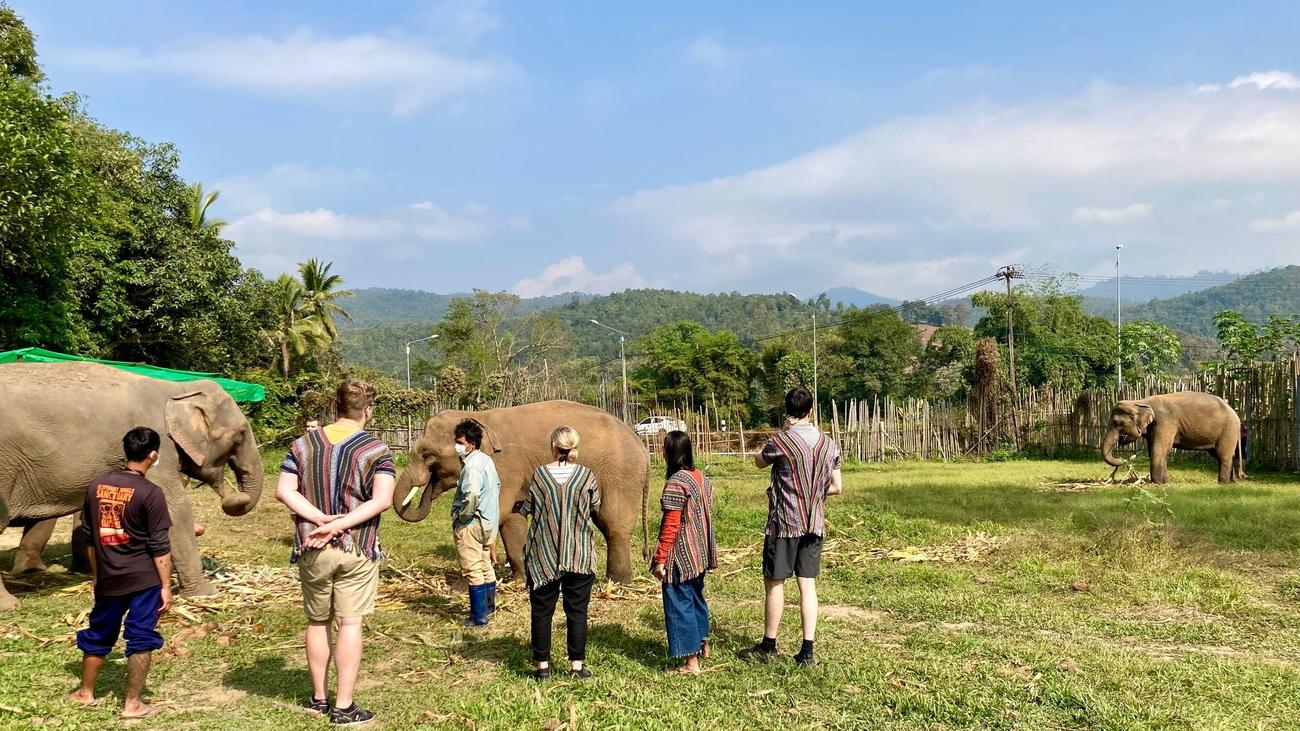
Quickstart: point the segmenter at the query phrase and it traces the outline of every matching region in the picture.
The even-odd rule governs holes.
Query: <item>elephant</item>
[[[36,527],[38,534],[27,546],[43,545],[54,518],[80,511],[88,484],[94,476],[123,467],[122,436],[134,426],[148,426],[163,437],[159,459],[147,476],[164,490],[173,527],[170,532],[173,561],[182,593],[194,596],[215,591],[202,572],[187,481],[190,477],[210,486],[221,498],[225,513],[238,517],[254,509],[262,493],[263,463],[249,423],[231,397],[213,381],[172,382],[138,375],[97,363],[19,363],[0,365],[0,527]],[[0,585],[0,610],[15,608],[18,602]],[[238,490],[228,490],[223,480],[227,462],[235,474]]]
[[[1129,444],[1146,436],[1151,464],[1149,477],[1154,484],[1168,483],[1167,459],[1171,448],[1206,451],[1216,456],[1219,464],[1218,479],[1219,483],[1230,483],[1245,477],[1240,451],[1241,421],[1234,409],[1223,398],[1209,393],[1187,391],[1153,396],[1138,400],[1123,400],[1114,406],[1107,431],[1100,446],[1105,462],[1113,467],[1123,466],[1125,462],[1112,454],[1116,446]]]
[[[549,434],[557,426],[566,425],[578,430],[581,441],[576,461],[594,470],[602,500],[595,522],[607,542],[607,576],[623,584],[632,580],[631,539],[640,512],[645,546],[649,458],[645,445],[630,427],[602,410],[570,401],[553,400],[512,407],[473,411],[442,410],[427,421],[423,434],[412,448],[408,464],[398,478],[393,505],[396,515],[412,523],[426,518],[434,498],[457,486],[461,464],[454,450],[454,428],[466,418],[480,422],[485,433],[481,449],[493,458],[501,480],[500,509],[502,518],[499,532],[515,577],[523,575],[523,555],[527,526],[525,517],[511,510],[525,495],[535,469],[551,461]],[[422,495],[415,501],[413,491],[422,488]]]

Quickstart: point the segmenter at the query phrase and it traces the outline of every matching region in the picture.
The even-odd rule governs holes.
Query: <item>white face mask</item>
[[[459,443],[455,443],[454,448],[457,455],[462,457],[466,455],[468,451],[468,449],[466,445]]]

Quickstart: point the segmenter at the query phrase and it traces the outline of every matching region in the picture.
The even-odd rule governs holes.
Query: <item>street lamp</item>
[[[624,348],[626,334],[622,331],[604,324],[592,318],[590,322],[595,325],[619,334],[620,356],[622,369],[623,419],[625,423],[629,423],[628,402],[629,398],[625,352],[625,346]]]
[[[411,389],[410,361],[411,353],[411,345],[415,343],[438,338],[438,333],[411,341],[405,343],[406,367],[406,388]]]
[[[818,385],[818,361],[817,338],[817,308],[805,302],[789,291],[783,293],[788,296],[800,304],[812,310],[813,338],[814,374],[813,394],[814,398],[814,423],[819,424]]]
[[[1117,319],[1117,394],[1122,390],[1122,315],[1120,254],[1124,245],[1116,243],[1116,262],[1115,266],[1116,276],[1116,297]]]

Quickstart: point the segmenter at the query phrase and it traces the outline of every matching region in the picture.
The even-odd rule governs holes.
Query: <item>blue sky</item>
[[[93,117],[152,141],[172,141],[182,149],[185,175],[223,191],[217,209],[243,260],[273,275],[312,255],[331,259],[352,286],[396,286],[442,291],[507,288],[526,295],[657,286],[701,291],[816,292],[834,286],[854,286],[899,298],[919,297],[986,276],[1006,262],[1098,275],[1110,271],[1115,241],[1125,241],[1126,272],[1156,275],[1300,264],[1300,83],[1299,4],[925,3],[501,3],[478,0],[408,3],[307,2],[10,2],[38,34],[38,49],[54,91],[79,91]]]

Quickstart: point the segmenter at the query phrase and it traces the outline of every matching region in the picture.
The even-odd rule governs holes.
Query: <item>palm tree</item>
[[[290,378],[291,356],[300,356],[313,347],[327,347],[332,340],[320,318],[314,314],[303,312],[307,303],[306,292],[301,283],[288,274],[282,274],[272,285],[272,298],[273,308],[279,318],[274,329],[262,332],[269,344],[279,349],[282,373],[286,381]]]
[[[303,310],[318,318],[331,340],[337,339],[337,329],[334,318],[336,315],[351,320],[350,314],[337,303],[338,299],[355,296],[352,291],[338,289],[344,282],[341,276],[331,273],[332,263],[319,261],[313,258],[299,264],[302,286],[304,293]]]
[[[196,182],[188,187],[189,195],[189,212],[191,224],[195,230],[209,230],[218,236],[228,221],[217,218],[208,218],[207,214],[209,207],[219,198],[219,191],[215,190],[205,193],[201,182]]]

